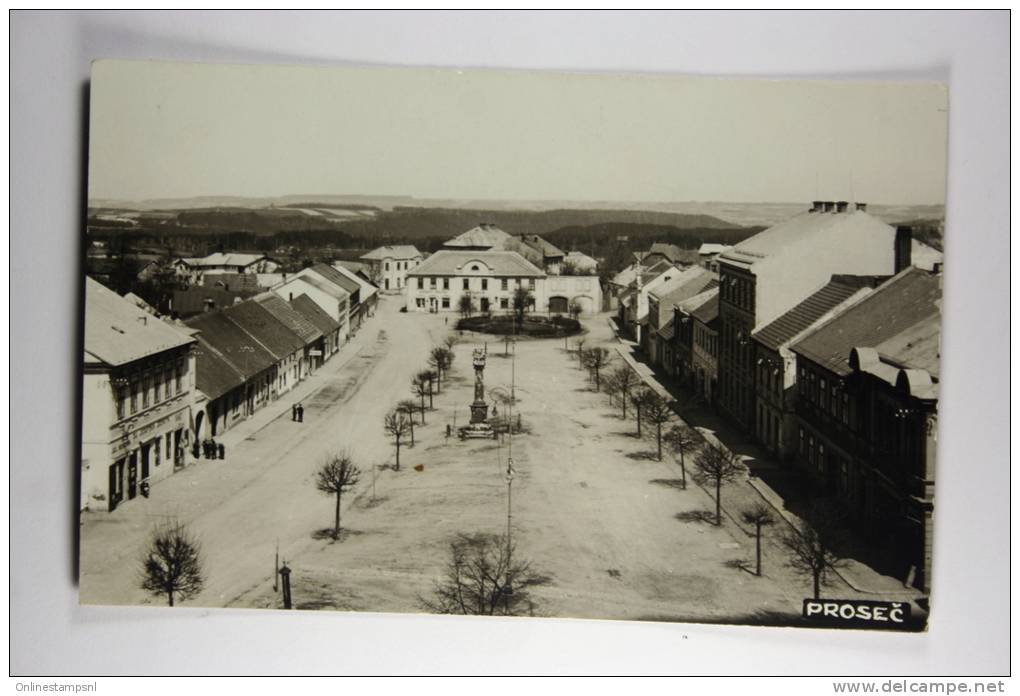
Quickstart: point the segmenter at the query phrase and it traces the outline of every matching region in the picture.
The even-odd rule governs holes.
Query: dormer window
[[[477,271],[479,270],[479,266],[476,264],[475,264],[471,266],[470,270],[473,271]]]

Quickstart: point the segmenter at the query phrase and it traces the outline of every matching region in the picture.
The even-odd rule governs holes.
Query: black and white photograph
[[[983,112],[969,77],[979,68],[949,37],[952,16],[994,54],[1009,14],[897,12],[167,12],[14,13],[11,37],[39,68],[12,86],[11,518],[12,661],[30,673],[111,674],[549,674],[553,673],[820,674],[994,674],[1005,650],[996,614],[1009,612],[1008,320],[990,319],[1008,303],[1008,169],[980,163],[986,152],[1009,161],[999,106]],[[47,128],[21,114],[57,113],[75,132],[60,139],[72,174],[23,164],[48,155]],[[77,76],[49,103],[45,51],[62,44]]]
[[[924,630],[932,585],[940,363],[947,96],[944,84],[860,83],[259,66],[99,61],[92,70],[84,329],[80,592],[82,603],[521,616]]]

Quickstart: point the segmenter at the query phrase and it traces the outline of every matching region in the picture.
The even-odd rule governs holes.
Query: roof
[[[691,316],[696,320],[707,326],[711,326],[713,322],[718,321],[719,311],[719,289],[718,286],[698,296],[706,298],[696,307],[691,307],[690,312]]]
[[[183,260],[189,265],[201,267],[216,266],[246,266],[267,258],[262,254],[230,253],[217,252],[202,258],[188,258]]]
[[[880,357],[908,368],[923,370],[936,378],[940,374],[941,314],[936,314],[925,318],[899,334],[875,346]]]
[[[370,281],[351,269],[335,263],[332,267],[340,273],[359,285],[361,292],[359,300],[363,302],[377,292],[378,288]]]
[[[839,305],[849,299],[863,288],[874,287],[881,282],[876,276],[866,276],[834,275],[828,282],[804,300],[753,334],[758,342],[770,349],[777,350],[785,343],[793,339]]]
[[[213,288],[219,288],[234,291],[241,291],[260,292],[260,287],[257,274],[231,273],[205,274],[202,279],[202,287]]]
[[[518,237],[523,243],[540,252],[545,258],[552,257],[561,257],[565,256],[565,252],[554,245],[535,234],[522,234]]]
[[[277,364],[277,359],[256,340],[228,318],[223,311],[214,311],[197,315],[185,321],[186,325],[200,331],[199,339],[207,342],[242,375],[247,379]]]
[[[675,263],[683,259],[683,252],[677,245],[666,243],[653,243],[649,251],[642,254],[641,258],[643,259],[655,254],[661,254],[670,261]]]
[[[636,279],[637,273],[637,269],[633,266],[628,266],[613,277],[611,281],[612,284],[620,286],[628,286]]]
[[[732,246],[718,243],[704,243],[699,247],[698,254],[701,255],[713,255],[722,253],[732,248]]]
[[[323,335],[327,335],[341,328],[340,324],[334,320],[323,310],[306,294],[302,293],[290,301],[290,305],[316,327]]]
[[[671,315],[669,319],[658,331],[657,334],[663,339],[668,341],[672,339],[674,335],[674,319]]]
[[[849,354],[856,347],[877,346],[898,336],[911,327],[938,314],[941,297],[941,275],[913,267],[909,267],[881,285],[872,292],[811,332],[792,346],[792,350],[841,376],[850,375]]]
[[[671,270],[676,270],[676,266],[669,262],[664,260],[662,260],[641,272],[642,285],[646,285],[660,276],[664,273]]]
[[[293,275],[286,281],[277,286],[273,291],[278,291],[297,281],[302,281],[327,294],[336,299],[344,300],[349,298],[350,293],[343,288],[332,282],[328,281],[320,275],[315,273]]]
[[[714,273],[700,266],[692,266],[684,269],[671,268],[676,271],[661,282],[657,283],[648,293],[650,297],[664,301],[672,293],[685,288],[696,280],[702,279],[706,280],[717,277]],[[694,292],[680,293],[684,296],[677,298],[670,298],[674,302],[679,302],[697,293],[707,283],[703,282],[701,286],[694,288]]]
[[[738,243],[731,249],[721,254],[719,258],[741,265],[753,265],[771,256],[789,252],[801,242],[813,239],[818,235],[836,230],[842,236],[868,238],[867,233],[881,229],[889,231],[891,239],[892,230],[890,226],[865,212],[856,210],[851,212],[836,213],[820,212],[804,212],[748,238]]]
[[[196,360],[196,387],[211,401],[245,383],[245,376],[237,369],[209,342],[200,333],[194,352]]]
[[[693,267],[681,273],[678,278],[667,282],[660,290],[667,291],[658,295],[659,303],[659,324],[664,323],[673,313],[673,308],[678,305],[682,305],[685,301],[713,288],[718,287],[718,280],[714,273],[700,267]]]
[[[310,270],[318,274],[327,280],[341,287],[352,295],[360,290],[361,286],[359,282],[353,279],[331,266],[323,263],[317,263],[310,267]]]
[[[596,259],[582,252],[574,250],[567,253],[565,259],[566,262],[570,262],[581,267],[587,266],[588,265],[597,266],[598,262]]]
[[[443,247],[455,247],[490,248],[502,249],[510,235],[492,223],[480,223],[479,225],[445,242]]]
[[[86,277],[85,294],[85,323],[84,342],[85,360],[92,360],[112,366],[119,366],[144,357],[183,346],[195,342],[192,336],[153,316],[91,278]]]
[[[222,310],[223,314],[258,341],[271,353],[277,358],[281,359],[303,349],[305,344],[298,336],[260,304],[252,300],[248,300]]]
[[[158,311],[143,299],[134,293],[128,292],[123,297],[123,298],[151,315],[158,315]]]
[[[303,315],[298,312],[279,296],[271,292],[267,292],[253,298],[252,301],[257,302],[296,335],[307,345],[322,337],[323,333]]]
[[[422,256],[421,252],[417,250],[415,246],[411,245],[389,245],[379,247],[361,256],[360,259],[377,260],[388,258],[403,260]]]
[[[355,273],[363,271],[367,273],[369,270],[369,265],[358,261],[344,260],[337,260],[332,264],[336,267],[342,267]]]
[[[172,310],[177,316],[186,317],[207,311],[206,300],[212,300],[212,306],[208,309],[214,309],[232,306],[235,302],[249,298],[259,291],[229,291],[216,288],[200,287],[193,287],[185,290],[177,290],[173,291]]]
[[[527,277],[545,277],[543,271],[514,251],[465,251],[441,250],[434,253],[420,265],[408,271],[407,276],[459,275],[469,271],[468,265],[473,262],[484,265],[479,271],[489,271],[483,274],[490,276]]]

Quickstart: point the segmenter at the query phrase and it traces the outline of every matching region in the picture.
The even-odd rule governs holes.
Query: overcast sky
[[[386,194],[422,197],[639,201],[805,202],[818,197],[895,204],[943,203],[946,161],[947,94],[943,86],[925,83],[804,82],[649,76],[434,70],[356,69],[106,61],[94,63],[91,89],[89,198],[140,199],[215,195],[270,196],[293,194]]]

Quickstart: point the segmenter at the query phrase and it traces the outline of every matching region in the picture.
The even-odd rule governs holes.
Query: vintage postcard
[[[588,618],[924,631],[930,608],[938,417],[948,94],[944,85],[918,82],[800,81],[381,68],[332,68],[98,61],[92,71],[85,246],[80,572],[81,603]]]

